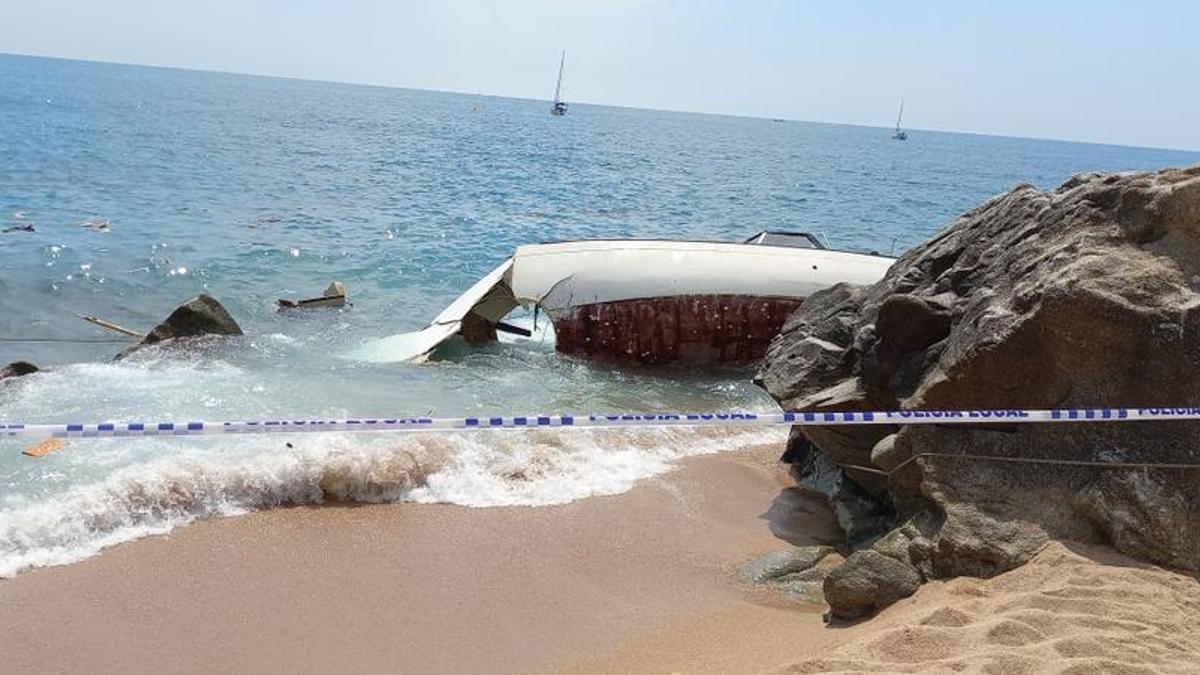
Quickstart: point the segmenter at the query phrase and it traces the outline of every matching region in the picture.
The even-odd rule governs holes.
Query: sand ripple
[[[824,658],[801,661],[783,671],[798,673],[853,672],[1118,673],[1196,672],[1200,659],[1200,585],[1195,578],[1138,563],[1103,547],[1053,543],[1026,566],[990,580],[962,579],[926,585],[917,595],[894,606],[875,619],[847,629],[847,641]]]

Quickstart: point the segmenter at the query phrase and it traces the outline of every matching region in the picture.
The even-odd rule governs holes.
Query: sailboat
[[[560,61],[560,65],[551,114],[557,116],[564,116],[567,112],[567,103],[561,99],[561,89],[563,73],[563,69],[565,62],[565,50],[563,50]]]
[[[893,135],[893,139],[898,140],[907,140],[908,135],[906,131],[901,128],[901,124],[904,104],[903,99],[901,99],[895,130]]]

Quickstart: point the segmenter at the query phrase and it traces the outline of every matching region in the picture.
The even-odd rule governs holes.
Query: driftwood
[[[94,316],[90,316],[81,314],[76,315],[88,322],[106,329],[138,339],[144,339],[145,335],[123,327],[116,324]]]

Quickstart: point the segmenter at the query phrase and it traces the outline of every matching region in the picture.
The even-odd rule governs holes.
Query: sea
[[[370,340],[421,328],[444,306],[524,243],[581,238],[653,237],[739,240],[765,229],[817,232],[837,248],[896,254],[920,242],[981,201],[1023,182],[1050,189],[1078,171],[1151,169],[1200,163],[1200,153],[914,130],[906,142],[893,141],[890,129],[572,104],[567,117],[552,117],[545,101],[0,55],[0,231],[0,245],[0,364],[22,358],[44,370],[0,385],[0,421],[27,423],[553,413],[768,411],[776,404],[752,383],[752,371],[622,370],[557,355],[544,317],[530,339],[515,339],[423,364],[360,362],[351,353]],[[667,471],[682,457],[783,440],[780,430],[709,431],[668,428],[600,431],[575,430],[412,435],[389,433],[204,438],[78,439],[41,459],[20,454],[30,442],[0,438],[0,576],[86,558],[108,547],[208,518],[323,501],[450,503],[469,507],[540,506],[626,491],[638,481]],[[187,351],[148,349],[114,363],[129,341],[79,319],[83,313],[146,332],[182,302],[202,292],[220,299],[247,334]],[[290,313],[276,311],[276,299],[316,296],[334,279],[346,283],[351,307]],[[880,101],[882,125],[890,121],[891,101]],[[512,321],[533,328],[533,316],[521,314]]]

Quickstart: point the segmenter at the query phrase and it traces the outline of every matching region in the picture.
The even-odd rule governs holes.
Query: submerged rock
[[[810,568],[797,572],[786,574],[772,579],[768,582],[770,586],[785,591],[791,598],[805,602],[819,604],[825,604],[825,599],[823,589],[824,582],[833,569],[841,565],[846,559],[836,552],[827,555]]]
[[[1200,401],[1200,168],[1149,173],[1078,175],[1049,193],[1024,184],[961,216],[941,233],[899,258],[882,281],[868,288],[835,287],[815,294],[789,319],[769,351],[756,379],[788,410],[836,410],[1181,406]],[[1200,488],[1193,471],[1162,468],[1109,468],[1072,462],[1200,463],[1200,423],[1179,421],[1148,424],[1088,424],[803,428],[797,435],[812,446],[788,452],[802,480],[836,486],[845,478],[878,508],[845,509],[838,517],[847,533],[877,529],[885,514],[908,532],[876,540],[858,535],[857,545],[875,544],[881,556],[920,568],[925,576],[994,575],[1026,562],[1050,537],[1110,543],[1126,554],[1180,568],[1200,571]],[[887,476],[829,466],[850,464],[894,471]],[[1052,466],[991,458],[1056,460]]]
[[[794,598],[805,602],[824,603],[823,583],[829,572],[845,561],[832,547],[816,545],[791,548],[772,552],[744,564],[738,571],[742,579],[755,584],[765,584],[784,591]]]
[[[745,564],[739,570],[740,575],[744,580],[754,583],[761,583],[787,575],[809,570],[827,556],[834,552],[834,548],[827,546],[792,547],[792,548],[771,552]]]
[[[25,361],[16,361],[0,368],[0,380],[18,377],[38,372],[39,368],[33,364]]]
[[[143,347],[171,340],[209,335],[243,335],[241,328],[224,307],[214,298],[206,294],[201,294],[189,300],[174,310],[163,322],[158,325],[137,345],[121,353],[117,358],[123,358]]]

